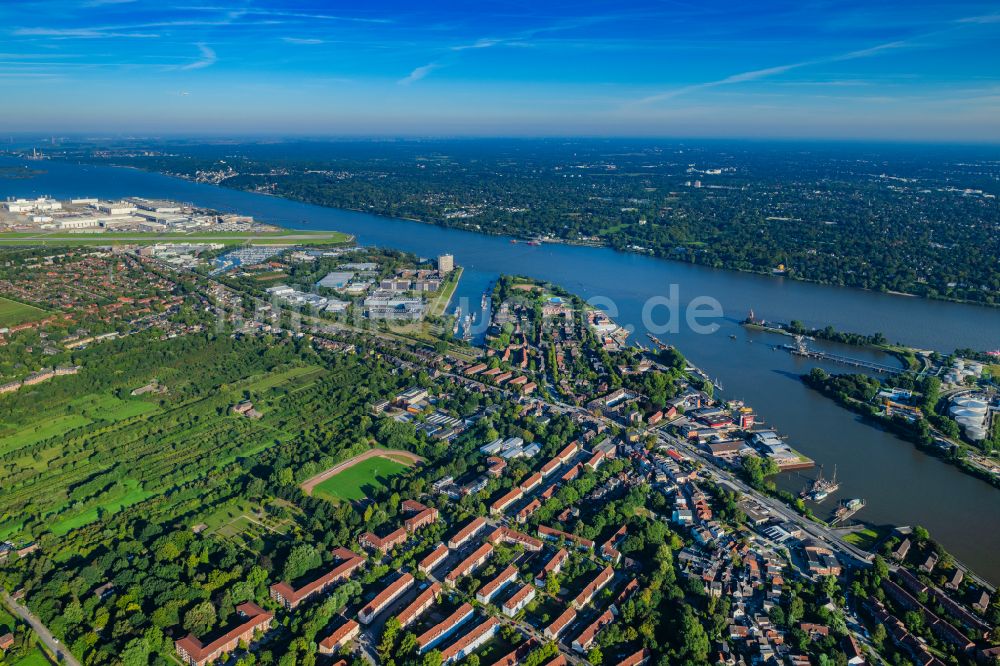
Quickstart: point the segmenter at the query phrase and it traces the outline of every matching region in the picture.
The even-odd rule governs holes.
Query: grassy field
[[[37,648],[21,659],[13,663],[12,666],[51,666],[49,661],[39,648]]]
[[[0,327],[8,327],[43,318],[47,314],[46,310],[1,297],[0,298]]]
[[[845,541],[859,548],[870,550],[885,536],[884,531],[871,528],[865,528],[865,529],[849,533],[843,537]]]
[[[344,470],[316,486],[312,495],[329,499],[338,500],[354,501],[366,498],[374,492],[384,490],[388,479],[407,470],[409,466],[396,460],[381,456],[377,456],[362,461]]]
[[[162,234],[127,232],[100,233],[96,232],[77,233],[55,232],[17,232],[0,234],[0,244],[17,245],[142,245],[173,242],[188,243],[199,242],[229,245],[304,245],[344,244],[354,239],[351,235],[334,231],[302,231],[286,230],[278,232],[202,232]]]
[[[116,422],[157,410],[156,405],[138,400],[122,400],[110,395],[87,395],[69,402],[73,413],[46,419],[27,426],[0,423],[0,432],[10,429],[17,429],[17,433],[0,437],[0,455],[44,441],[51,438],[64,435],[76,429],[98,421]]]

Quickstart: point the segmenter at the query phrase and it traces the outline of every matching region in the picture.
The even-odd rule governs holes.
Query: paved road
[[[41,641],[57,658],[60,663],[72,666],[81,666],[80,662],[73,657],[51,633],[41,621],[24,606],[18,603],[4,590],[1,595],[5,604],[30,625]]]

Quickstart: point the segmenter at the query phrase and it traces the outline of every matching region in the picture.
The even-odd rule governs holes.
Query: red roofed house
[[[503,613],[509,617],[513,617],[523,608],[530,604],[536,595],[536,590],[531,584],[524,584],[514,595],[503,604],[502,609]]]
[[[558,637],[575,618],[577,614],[576,610],[572,608],[568,608],[548,626],[544,630],[543,635],[550,640],[556,640]]]
[[[519,487],[524,492],[529,492],[542,483],[543,478],[540,472],[535,472],[522,482]]]
[[[415,515],[406,519],[404,524],[406,531],[411,533],[427,525],[434,523],[438,518],[438,512],[436,508],[428,508],[421,511]]]
[[[558,574],[562,565],[568,557],[568,552],[561,547],[545,565],[542,570],[535,579],[537,585],[542,586],[545,584],[546,580],[550,574]]]
[[[489,603],[493,596],[502,590],[508,584],[516,580],[518,574],[518,570],[514,565],[510,565],[494,578],[483,585],[476,593],[476,599],[481,603]]]
[[[598,633],[601,629],[614,621],[614,616],[609,609],[601,615],[592,623],[582,631],[580,635],[573,641],[572,646],[575,651],[583,653],[587,651],[593,643]]]
[[[381,592],[360,611],[357,618],[364,624],[369,624],[383,610],[411,587],[414,583],[414,577],[410,574],[406,572]]]
[[[527,656],[533,651],[539,647],[539,643],[535,638],[531,638],[523,643],[510,653],[501,658],[492,664],[492,666],[517,666],[522,663]]]
[[[541,502],[538,498],[534,499],[528,504],[518,511],[515,518],[518,523],[524,523],[536,511],[542,506]]]
[[[626,657],[615,666],[640,666],[650,659],[651,655],[651,651],[645,648]]]
[[[236,649],[241,641],[248,643],[252,642],[257,631],[263,632],[270,628],[273,617],[273,613],[264,610],[254,603],[247,602],[239,605],[236,609],[244,621],[239,625],[207,645],[202,643],[199,639],[192,634],[175,642],[175,648],[182,661],[193,666],[203,666],[213,662],[223,655],[231,652]]]
[[[606,457],[606,453],[603,451],[596,451],[593,455],[585,464],[589,468],[596,471],[601,464],[603,463]]]
[[[574,479],[580,474],[581,467],[578,463],[572,467],[565,473],[562,475],[561,480],[566,482],[570,481]]]
[[[340,548],[333,552],[340,559],[340,563],[329,572],[297,589],[292,588],[290,584],[284,581],[274,584],[270,588],[270,597],[290,610],[295,608],[301,603],[313,595],[321,593],[326,590],[335,583],[350,577],[356,569],[363,565],[364,559],[349,549]]]
[[[578,442],[574,441],[567,445],[556,457],[564,464],[570,460],[577,452],[579,448]]]
[[[449,553],[449,549],[443,544],[439,544],[432,552],[421,560],[418,564],[418,571],[425,574],[430,574],[431,571],[445,560]]]
[[[474,610],[470,603],[463,603],[456,611],[439,623],[426,631],[417,638],[418,649],[418,653],[422,654],[431,649],[438,643],[453,632],[456,628],[466,621],[473,615]]]
[[[428,509],[428,507],[421,502],[411,499],[406,499],[401,502],[401,510],[405,513],[418,513]]]
[[[533,552],[540,551],[543,545],[541,541],[524,533],[502,526],[496,529],[487,537],[487,541],[494,544],[500,541],[515,545],[520,545],[526,550]]]
[[[501,513],[512,504],[523,496],[523,490],[520,488],[514,488],[494,502],[493,503],[490,508],[490,512],[495,515]]]
[[[489,618],[474,628],[454,643],[443,650],[441,654],[441,660],[444,665],[460,660],[471,654],[482,645],[490,640],[498,632],[499,622],[493,618]]]
[[[442,588],[440,584],[435,582],[417,596],[415,600],[411,603],[397,615],[401,627],[405,628],[414,621],[435,603],[437,597],[440,593]]]
[[[477,568],[483,564],[493,553],[494,549],[493,545],[489,543],[485,543],[462,561],[450,572],[445,577],[445,583],[452,586],[462,577],[473,572]]]
[[[551,474],[556,471],[562,463],[561,459],[553,458],[544,465],[542,467],[540,470],[541,475],[546,478]]]
[[[562,538],[576,543],[579,548],[585,550],[593,550],[594,546],[594,542],[588,539],[543,525],[539,525],[538,532],[541,537],[552,541],[556,541]]]
[[[380,537],[372,532],[366,532],[359,537],[359,542],[362,546],[376,550],[384,554],[406,541],[408,533],[405,527],[401,527],[384,537]]]
[[[590,583],[586,586],[572,602],[573,607],[578,609],[583,607],[591,601],[595,595],[609,583],[610,583],[614,576],[614,571],[612,567],[608,566]]]
[[[620,612],[621,606],[639,589],[639,584],[637,579],[633,578],[624,588],[612,604],[610,608],[616,615]]]
[[[360,632],[360,626],[355,620],[348,620],[328,636],[319,642],[319,653],[326,655],[332,654],[358,636]]]
[[[464,527],[451,538],[447,544],[449,548],[456,549],[461,546],[487,525],[486,519],[482,517],[477,517]]]

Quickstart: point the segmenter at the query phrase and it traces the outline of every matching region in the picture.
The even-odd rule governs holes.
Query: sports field
[[[389,478],[407,470],[410,466],[398,459],[381,456],[372,456],[356,463],[313,486],[313,495],[339,501],[356,501],[386,489]]]
[[[5,298],[0,297],[0,327],[7,327],[43,318],[47,313],[42,309]]]

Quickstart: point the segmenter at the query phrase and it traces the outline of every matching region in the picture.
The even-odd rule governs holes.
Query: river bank
[[[801,376],[803,383],[844,408],[861,416],[862,421],[873,427],[884,429],[913,444],[926,454],[935,456],[966,473],[1000,489],[1000,476],[968,462],[965,458],[969,447],[965,445],[959,446],[931,428],[924,418],[911,419],[900,416],[890,416],[888,412],[879,410],[876,406],[847,393],[835,383],[849,380],[853,382],[879,382],[879,388],[885,388],[877,379],[861,375],[830,375],[815,370]]]
[[[992,581],[1000,581],[1000,530],[983,530],[983,524],[1000,524],[1000,496],[991,487],[892,434],[872,427],[802,383],[799,377],[816,365],[834,373],[840,368],[832,363],[807,361],[773,349],[783,337],[739,326],[749,308],[767,306],[770,315],[779,320],[801,319],[807,326],[831,325],[841,330],[876,330],[915,347],[949,352],[957,347],[992,350],[1000,346],[1000,310],[925,299],[917,299],[740,273],[611,250],[554,244],[532,246],[482,234],[321,207],[129,169],[47,162],[47,175],[7,183],[6,195],[119,198],[140,195],[191,202],[213,209],[250,214],[260,220],[292,229],[341,231],[355,235],[360,244],[399,248],[424,257],[450,252],[465,270],[453,302],[467,312],[478,311],[483,295],[502,273],[518,272],[562,286],[608,311],[620,325],[632,327],[634,340],[642,340],[648,332],[684,350],[691,362],[722,382],[725,398],[749,400],[765,423],[787,436],[791,445],[830,470],[836,465],[846,495],[866,498],[868,504],[859,517],[874,524],[924,525],[957,557]],[[701,297],[715,299],[721,311],[711,331],[694,330],[684,322],[684,308]],[[797,493],[810,479],[804,472],[780,474],[777,485]],[[851,353],[883,364],[896,360],[877,350],[849,348]],[[817,347],[840,352],[842,345],[817,340]],[[676,291],[676,313],[664,305]],[[21,163],[0,157],[0,165]]]
[[[833,280],[820,280],[804,277],[791,268],[777,272],[768,266],[755,271],[737,262],[723,262],[722,266],[700,262],[698,253],[686,253],[690,261],[682,261],[671,253],[659,248],[647,248],[625,243],[614,243],[598,238],[576,239],[564,237],[533,238],[543,243],[582,247],[605,248],[618,252],[648,256],[684,264],[709,267],[778,280],[788,279],[803,283],[837,287],[897,296],[990,307],[1000,309],[1000,305],[942,295],[938,293],[920,294],[888,289],[872,290],[860,285],[849,285]],[[206,180],[200,180],[184,172],[148,170],[139,165],[108,162],[67,159],[65,163],[131,169],[145,173],[164,175],[197,184],[205,184],[250,193],[281,198],[336,210],[349,210],[364,214],[383,216],[394,216],[394,211],[390,206],[362,208],[353,206],[338,206],[320,197],[299,195],[295,192],[263,191],[249,184],[241,186],[231,183],[232,177]],[[500,238],[521,237],[515,232],[477,228],[473,231],[466,225],[444,219],[419,217],[408,215],[395,218],[443,228],[472,232]]]

